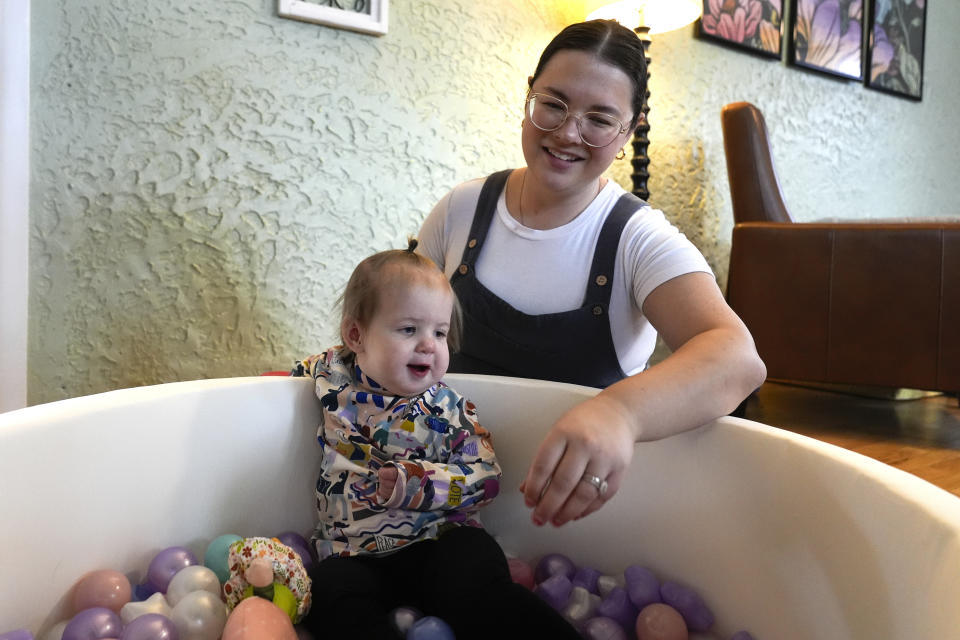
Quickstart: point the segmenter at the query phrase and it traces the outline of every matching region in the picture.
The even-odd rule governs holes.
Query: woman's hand
[[[568,410],[553,426],[539,448],[521,488],[527,505],[533,508],[532,520],[538,526],[550,521],[557,526],[592,513],[604,505],[619,489],[625,471],[632,460],[635,441],[635,429],[629,411],[615,398],[607,397],[602,393]],[[586,473],[607,482],[606,492],[601,495],[597,487],[583,479]]]
[[[398,470],[392,466],[382,466],[378,472],[378,482],[379,484],[377,494],[379,499],[383,502],[388,501],[392,494],[398,477]]]

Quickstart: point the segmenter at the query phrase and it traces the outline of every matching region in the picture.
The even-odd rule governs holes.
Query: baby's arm
[[[378,473],[381,484],[378,495],[381,504],[389,508],[400,508],[420,511],[468,509],[474,510],[491,501],[499,492],[501,470],[492,447],[490,433],[478,424],[473,410],[462,410],[466,400],[461,400],[456,415],[451,417],[450,426],[445,437],[440,459],[446,462],[435,462],[419,459],[390,461]],[[388,494],[385,485],[393,474],[390,469],[396,472],[392,489]]]

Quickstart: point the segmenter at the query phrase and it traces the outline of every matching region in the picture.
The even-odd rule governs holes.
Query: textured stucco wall
[[[378,38],[275,17],[274,0],[138,3],[115,0],[33,0],[31,272],[29,401],[37,403],[115,388],[186,379],[252,374],[289,365],[293,358],[328,344],[336,334],[329,308],[355,262],[372,251],[403,244],[442,193],[461,180],[520,163],[519,126],[525,83],[542,48],[558,28],[583,16],[583,3],[528,0],[392,0],[388,35]],[[960,26],[960,4],[944,1],[929,6],[924,102],[912,103],[696,40],[691,29],[659,36],[653,45],[651,199],[701,247],[724,282],[732,222],[719,122],[719,107],[733,100],[750,99],[766,111],[785,193],[796,217],[957,214],[950,177],[960,168],[959,86],[947,71],[959,51],[950,34]],[[629,168],[624,160],[611,174],[629,188]]]

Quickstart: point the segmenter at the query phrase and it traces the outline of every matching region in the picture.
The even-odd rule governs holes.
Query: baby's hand
[[[398,477],[398,472],[396,468],[392,466],[383,466],[378,472],[378,479],[379,485],[377,494],[381,501],[386,502],[391,496]]]

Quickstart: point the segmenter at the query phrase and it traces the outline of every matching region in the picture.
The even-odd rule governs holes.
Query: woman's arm
[[[761,385],[767,373],[745,325],[727,305],[711,274],[691,273],[674,278],[656,288],[646,298],[642,311],[674,352],[662,362],[641,373],[625,378],[565,413],[553,426],[538,450],[522,487],[527,505],[533,508],[532,520],[539,525],[549,521],[558,526],[597,510],[618,491],[623,476],[632,459],[634,443],[661,439],[699,426],[734,410],[743,399]],[[602,497],[594,486],[580,480],[586,472],[608,481],[608,490]]]

